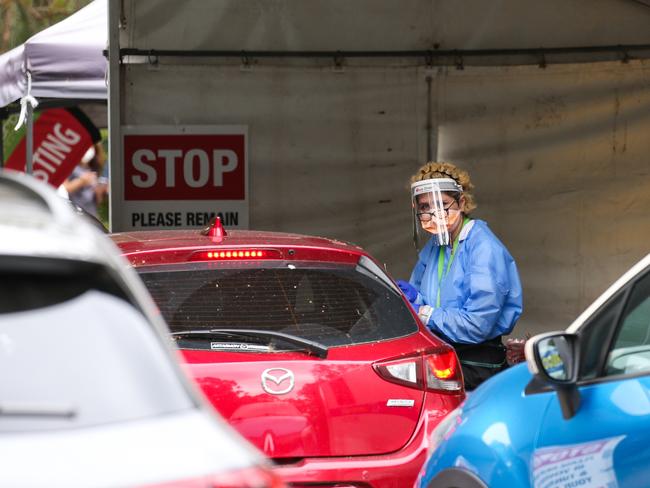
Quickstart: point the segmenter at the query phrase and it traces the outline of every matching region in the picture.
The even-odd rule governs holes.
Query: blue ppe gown
[[[460,232],[456,254],[446,275],[453,246],[443,246],[444,258],[443,274],[440,284],[440,306],[436,307],[439,284],[439,249],[436,239],[430,239],[420,253],[409,281],[419,291],[415,306],[426,304],[435,307],[426,325],[435,333],[451,342],[463,344],[478,344],[511,332],[523,309],[521,284],[515,262],[506,248],[492,232],[483,220],[469,220]]]

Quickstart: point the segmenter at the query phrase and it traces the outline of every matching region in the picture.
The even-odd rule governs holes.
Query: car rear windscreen
[[[0,384],[0,433],[69,429],[145,419],[191,408],[193,404],[162,342],[167,339],[160,336],[136,306],[132,304],[107,268],[94,264],[39,258],[0,259]]]
[[[202,329],[253,329],[280,332],[315,341],[327,346],[347,345],[396,338],[411,334],[418,330],[416,322],[399,294],[386,282],[362,266],[304,263],[268,262],[262,267],[253,263],[199,263],[181,266],[138,268],[140,274],[167,322],[173,332]]]

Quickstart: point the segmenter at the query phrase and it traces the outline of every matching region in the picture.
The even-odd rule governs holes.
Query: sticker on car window
[[[221,350],[252,351],[258,351],[267,352],[270,350],[269,346],[244,343],[215,342],[211,342],[210,345],[211,350]]]
[[[541,448],[534,451],[533,458],[533,487],[538,488],[571,488],[575,487],[586,488],[594,488],[598,487],[617,488],[618,484],[613,466],[613,454],[617,445],[626,436],[619,436],[584,443],[561,446]]]

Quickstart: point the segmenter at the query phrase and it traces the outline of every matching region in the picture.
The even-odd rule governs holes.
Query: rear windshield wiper
[[[27,403],[0,402],[0,417],[8,416],[21,417],[46,417],[67,418],[71,418],[75,417],[77,413],[74,408],[70,406],[49,404],[33,403],[35,404]]]
[[[175,337],[182,336],[215,335],[226,336],[276,338],[292,344],[298,345],[313,353],[318,357],[323,358],[327,358],[328,348],[317,342],[281,332],[263,330],[249,329],[244,330],[236,329],[220,329],[204,329],[181,331],[170,334]]]

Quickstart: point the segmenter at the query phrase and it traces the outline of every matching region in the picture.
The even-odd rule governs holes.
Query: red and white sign
[[[197,227],[206,225],[212,216],[219,215],[226,227],[246,228],[248,224],[248,203],[247,128],[239,126],[152,126],[123,127],[123,175],[121,179],[123,200],[119,208],[120,229]]]
[[[124,185],[125,200],[244,200],[246,176],[245,159],[245,134],[213,134],[137,135],[124,135],[125,178]]]
[[[74,168],[81,160],[84,154],[93,143],[93,138],[87,122],[81,120],[70,111],[62,108],[44,110],[33,125],[33,176],[57,188],[70,174]],[[19,171],[25,171],[26,159],[26,142],[24,136],[6,162],[5,167]]]

